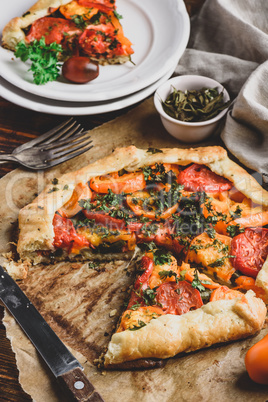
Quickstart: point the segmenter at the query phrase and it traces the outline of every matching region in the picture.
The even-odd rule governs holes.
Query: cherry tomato
[[[240,271],[245,275],[255,278],[260,270],[268,255],[268,229],[262,228],[246,228],[244,233],[239,234],[232,239],[230,253],[236,257],[231,259],[233,267]]]
[[[99,66],[97,63],[91,62],[88,57],[76,56],[72,56],[67,60],[63,63],[62,70],[62,74],[65,78],[71,82],[81,84],[86,83],[93,80],[97,78],[99,74]]]
[[[137,172],[133,173],[127,173],[120,176],[116,172],[109,175],[97,177],[90,180],[90,187],[95,191],[99,193],[108,193],[109,189],[114,192],[112,193],[119,194],[123,192],[127,193],[131,193],[145,188],[146,184],[144,177],[143,172]]]
[[[36,39],[39,40],[43,37],[45,37],[45,41],[47,45],[51,44],[51,43],[55,42],[59,44],[64,42],[66,33],[71,34],[69,35],[77,34],[81,33],[81,29],[80,31],[73,22],[62,18],[44,17],[37,20],[32,24],[30,29],[26,37],[26,42],[31,42]]]
[[[268,384],[268,363],[267,365],[268,357],[268,333],[264,338],[251,347],[247,352],[245,358],[245,362],[246,368],[250,378],[255,382],[261,384]]]
[[[219,192],[230,190],[233,186],[231,182],[224,178],[216,174],[206,167],[205,165],[194,164],[182,171],[180,173],[178,177],[178,183],[184,185],[184,190],[196,192],[197,191],[204,191],[208,193]]]
[[[162,284],[157,288],[156,293],[156,299],[157,303],[161,306],[165,314],[171,314],[180,315],[186,313],[192,309],[197,309],[203,305],[202,299],[199,291],[191,286],[192,285],[185,281],[181,281],[177,283],[175,282],[166,282]]]
[[[70,251],[80,249],[84,247],[89,247],[89,243],[87,239],[82,235],[78,235],[75,229],[71,220],[63,217],[57,214],[55,214],[53,221],[54,231],[55,235],[54,240],[54,247],[59,248],[65,248]]]

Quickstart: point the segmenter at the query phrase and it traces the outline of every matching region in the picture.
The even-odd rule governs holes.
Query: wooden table
[[[0,150],[4,153],[9,153],[16,147],[42,134],[66,119],[64,116],[45,114],[25,109],[0,98]],[[6,337],[6,332],[2,320],[4,313],[4,308],[0,305],[0,401],[6,401],[19,402],[32,400],[22,389],[18,380],[18,371],[16,365],[15,356],[11,348],[9,340]],[[125,113],[136,105],[117,111],[100,115],[86,116],[78,116],[77,121],[81,123],[84,128],[89,130],[115,118]],[[184,0],[186,4],[189,14],[192,15],[198,11],[204,0]],[[0,178],[16,167],[12,164],[7,163],[0,166]]]

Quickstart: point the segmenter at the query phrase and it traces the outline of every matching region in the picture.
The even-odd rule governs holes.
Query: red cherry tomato
[[[268,363],[267,365],[268,357],[268,334],[264,338],[251,347],[246,354],[245,358],[245,362],[246,368],[250,378],[257,383],[262,384],[268,384]]]
[[[191,286],[192,285],[185,281],[181,281],[177,283],[175,282],[165,282],[158,287],[156,291],[156,298],[157,302],[161,307],[166,314],[171,314],[180,315],[186,313],[192,309],[197,309],[203,305],[202,299],[199,291]]]
[[[268,255],[268,229],[262,228],[246,228],[244,233],[239,234],[232,239],[230,253],[236,257],[231,259],[233,267],[240,271],[245,275],[255,278],[260,270]]]
[[[88,57],[76,56],[72,56],[67,60],[63,63],[62,70],[62,75],[68,80],[74,83],[82,84],[93,80],[97,78],[99,74],[99,65],[91,61]]]
[[[216,174],[206,167],[205,165],[194,164],[182,171],[180,173],[178,177],[178,183],[184,185],[184,189],[187,191],[194,191],[192,192],[200,191],[204,191],[208,193],[219,192],[230,190],[233,186],[231,182],[224,178]]]

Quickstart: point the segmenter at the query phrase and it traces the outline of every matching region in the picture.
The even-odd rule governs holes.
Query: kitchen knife
[[[62,342],[16,283],[0,264],[0,298],[4,304],[16,320],[38,351],[58,381],[67,398],[72,401],[82,401],[99,402],[103,400],[94,387],[83,373],[83,368]]]

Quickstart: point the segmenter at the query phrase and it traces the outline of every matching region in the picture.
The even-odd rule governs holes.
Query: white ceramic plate
[[[144,89],[126,97],[122,97],[112,101],[90,102],[86,103],[82,102],[71,102],[52,100],[26,92],[17,87],[0,77],[0,92],[2,97],[11,102],[22,107],[35,111],[40,112],[59,115],[69,115],[73,116],[84,115],[91,115],[119,110],[134,104],[144,99],[149,96],[164,82],[171,76],[176,66],[175,64],[162,78]]]
[[[15,58],[13,52],[0,48],[0,74],[5,80],[29,93],[56,100],[75,102],[86,102],[105,101],[129,95],[148,87],[166,74],[176,62],[178,62],[188,43],[190,28],[190,21],[183,0],[117,0],[117,12],[123,16],[122,25],[126,36],[130,39],[133,44],[134,53],[132,59],[135,65],[129,62],[122,65],[100,66],[100,74],[96,79],[86,84],[80,85],[69,83],[62,78],[57,81],[48,83],[40,86],[33,84],[32,73],[28,71],[30,65]],[[5,12],[0,14],[0,33],[8,21],[13,17],[22,15],[34,2],[34,0],[8,0],[5,4]]]

